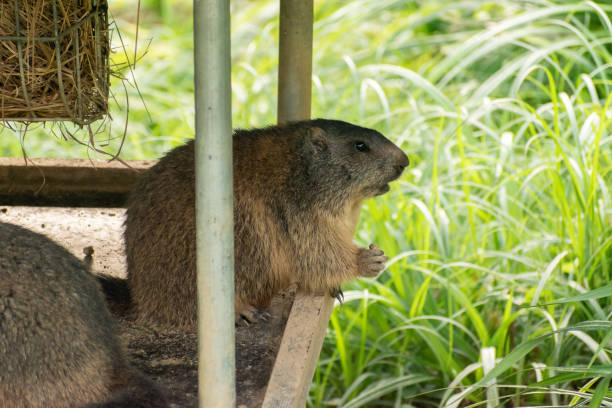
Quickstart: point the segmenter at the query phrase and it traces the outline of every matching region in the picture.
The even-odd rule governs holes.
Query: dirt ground
[[[132,363],[163,388],[173,407],[197,407],[197,337],[195,333],[175,330],[159,330],[138,325],[126,318],[120,318],[121,338],[128,350]],[[291,304],[291,296],[277,297],[268,310],[271,316],[267,321],[257,322],[248,326],[241,324],[236,327],[236,376],[237,406],[250,408],[260,406],[265,393],[267,384],[275,359]]]
[[[103,274],[125,278],[125,252],[123,247],[122,228],[125,213],[124,209],[32,207],[0,206],[0,221],[14,223],[46,235],[67,248],[76,256],[89,262],[94,273]],[[126,348],[131,362],[165,390],[172,407],[197,407],[197,335],[193,332],[166,330],[135,324],[121,307],[112,307],[119,321],[120,337]],[[276,297],[267,311],[270,317],[250,325],[241,324],[236,327],[236,351],[237,405],[242,408],[259,407],[262,401],[292,302],[293,294],[289,293]]]

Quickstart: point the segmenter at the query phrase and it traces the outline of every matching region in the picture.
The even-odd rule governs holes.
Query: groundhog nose
[[[398,172],[399,173],[403,172],[404,169],[409,166],[410,162],[408,158],[405,153],[401,152],[401,154],[398,160],[398,163],[396,163],[395,167]]]

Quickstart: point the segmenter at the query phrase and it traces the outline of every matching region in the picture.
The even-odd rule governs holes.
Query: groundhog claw
[[[251,323],[254,323],[257,319],[258,310],[253,306],[249,305],[243,309],[235,316],[235,320],[237,324],[241,319],[247,326]]]
[[[237,313],[235,317],[235,323],[237,324],[241,323],[247,326],[254,323],[258,321],[268,321],[272,316],[268,311],[260,310],[253,306],[249,305]]]
[[[389,258],[383,254],[385,253],[373,242],[367,249],[365,248],[360,249],[358,265],[359,263],[359,270],[358,272],[359,276],[370,277],[376,277],[385,267],[385,263]]]
[[[342,306],[344,299],[344,295],[342,289],[338,288],[336,289],[334,289],[330,290],[330,296],[333,297],[338,300],[338,301]]]

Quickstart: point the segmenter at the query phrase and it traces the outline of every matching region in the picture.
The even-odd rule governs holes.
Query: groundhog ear
[[[308,141],[308,145],[316,152],[321,152],[327,150],[327,144],[325,131],[323,129],[316,127],[312,127],[314,128],[309,129]]]

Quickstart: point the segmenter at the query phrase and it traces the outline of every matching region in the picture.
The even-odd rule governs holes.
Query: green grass
[[[346,303],[333,314],[309,398],[309,406],[378,407],[611,406],[612,350],[611,262],[612,228],[612,80],[612,6],[601,2],[557,1],[442,1],[354,0],[350,2],[316,1],[313,97],[313,116],[346,120],[379,129],[402,146],[412,160],[410,168],[389,194],[366,202],[356,238],[363,246],[376,241],[393,260],[378,279],[365,279],[346,285]],[[129,85],[130,120],[122,158],[152,158],[193,135],[192,51],[189,0],[173,2],[173,12],[168,11],[169,0],[146,0],[139,38],[142,55],[134,72],[143,98]],[[233,115],[235,127],[252,127],[274,123],[276,114],[277,1],[232,1]],[[27,134],[24,145],[31,156],[84,157],[90,152],[75,143],[51,142],[34,132]],[[110,4],[132,55],[134,14],[132,1],[115,0]],[[114,107],[109,151],[113,151],[122,132],[125,111]],[[3,131],[2,155],[20,155],[21,149],[14,133]],[[120,105],[123,87],[114,87]]]

